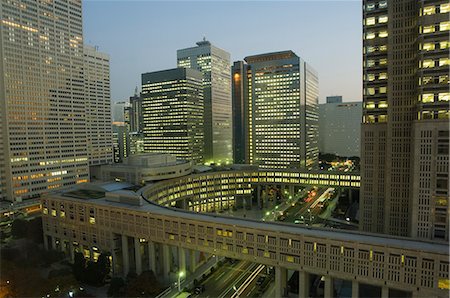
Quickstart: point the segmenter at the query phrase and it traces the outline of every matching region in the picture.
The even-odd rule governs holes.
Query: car
[[[305,220],[303,216],[302,216],[299,218],[295,219],[294,223],[297,224],[305,224]]]
[[[266,277],[265,276],[261,276],[257,279],[256,284],[256,285],[260,286],[261,285],[264,283]]]
[[[205,286],[203,285],[199,285],[201,286],[197,286],[194,290],[194,292],[197,296],[198,295],[204,292],[205,290]]]

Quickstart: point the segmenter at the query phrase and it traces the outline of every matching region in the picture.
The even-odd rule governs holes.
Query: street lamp
[[[181,292],[181,278],[184,277],[184,272],[182,271],[180,271],[178,275],[178,292]]]
[[[308,210],[307,210],[309,214],[309,221],[311,225],[311,219],[312,221],[311,214],[311,210],[309,207]]]

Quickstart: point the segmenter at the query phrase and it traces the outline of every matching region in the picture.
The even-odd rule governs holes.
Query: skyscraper
[[[87,182],[89,178],[87,137],[85,115],[85,91],[83,71],[84,67],[81,0],[69,1],[56,0],[35,2],[23,1],[0,1],[1,32],[0,37],[0,129],[1,136],[0,157],[1,198],[13,201],[19,201],[29,198],[38,197],[45,192],[77,183]]]
[[[449,229],[449,97],[449,33],[450,25],[449,16],[450,6],[447,1],[415,1],[411,0],[391,1],[373,1],[365,0],[363,17],[364,51],[364,100],[362,134],[361,211],[361,230],[430,239],[448,241]]]
[[[181,68],[172,69],[142,74],[142,100],[144,131],[144,146],[145,152],[158,153],[166,153],[175,155],[180,159],[189,160],[195,163],[202,162],[203,158],[203,97],[202,74],[195,69]]]
[[[232,69],[232,82],[234,131],[233,141],[238,160],[245,158],[245,163],[256,164],[263,168],[288,168],[311,169],[317,167],[318,157],[318,82],[317,73],[306,63],[292,51],[284,51],[245,57],[246,64],[241,61],[235,62]],[[245,152],[240,151],[245,147]]]
[[[230,54],[206,41],[204,38],[202,42],[198,42],[196,47],[177,50],[177,63],[178,67],[185,67],[199,70],[203,76],[204,114],[204,161],[220,163],[231,162],[232,158],[232,130],[231,93],[230,66]]]
[[[110,88],[109,55],[98,51],[95,47],[84,45],[84,51],[85,65],[84,70],[86,105],[86,120],[88,139],[89,165],[94,165],[107,164],[113,161],[112,131],[111,124],[111,111]]]

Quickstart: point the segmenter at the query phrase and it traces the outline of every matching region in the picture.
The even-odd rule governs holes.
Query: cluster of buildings
[[[118,179],[140,184],[191,174],[191,163],[239,163],[256,165],[265,170],[314,170],[317,165],[319,151],[347,156],[361,156],[360,230],[449,243],[449,92],[450,6],[447,1],[413,0],[396,1],[378,0],[363,0],[363,103],[342,102],[341,98],[329,98],[324,106],[318,104],[318,77],[316,71],[291,50],[250,56],[230,64],[230,54],[203,39],[195,47],[177,50],[177,68],[142,74],[141,93],[136,92],[117,112],[119,118],[112,125],[108,55],[83,44],[81,2],[60,0],[33,2],[1,1],[0,70],[0,200],[17,203],[89,181],[93,177],[104,180]],[[122,162],[117,166],[110,166],[114,162]],[[144,152],[151,155],[135,155]]]

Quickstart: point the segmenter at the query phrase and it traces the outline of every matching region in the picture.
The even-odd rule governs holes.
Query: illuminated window
[[[375,65],[375,61],[373,60],[367,60],[366,62],[366,66],[369,67],[371,67]]]
[[[380,66],[381,65],[386,65],[387,63],[387,59],[385,58],[381,59],[379,61]]]
[[[379,93],[385,94],[387,92],[387,88],[385,87],[380,87],[379,89]]]
[[[435,102],[434,101],[434,94],[422,94],[422,102],[427,103]]]
[[[439,101],[449,101],[450,97],[450,93],[448,92],[444,93],[439,93],[438,98]]]
[[[374,39],[375,37],[375,33],[373,32],[368,33],[366,35],[366,39]]]
[[[375,9],[375,4],[373,3],[369,4],[367,4],[366,9],[367,7],[367,11],[371,11]]]
[[[379,47],[379,51],[387,51],[387,45],[380,45]]]
[[[89,217],[89,223],[91,224],[95,224],[96,222],[95,217],[91,217],[93,216]]]
[[[378,118],[378,122],[387,122],[387,115],[379,115]]]
[[[450,112],[448,111],[438,111],[438,119],[449,119],[450,117]]]
[[[432,84],[433,82],[433,77],[429,76],[424,76],[426,77],[421,78],[419,82],[420,82],[421,86],[422,85]]]
[[[367,95],[375,95],[375,88],[367,88]]]
[[[440,5],[440,13],[445,13],[450,12],[450,4],[448,3],[444,3]]]
[[[386,8],[387,6],[387,1],[380,1],[379,4],[379,8]]]
[[[388,79],[387,78],[387,73],[380,73],[379,75],[379,79],[382,80]]]
[[[422,68],[430,68],[434,67],[434,61],[430,59],[426,59],[428,60],[423,60],[422,63]]]
[[[384,38],[388,36],[388,32],[386,31],[380,31],[378,35],[380,38]]]
[[[56,217],[57,213],[55,209],[52,209],[51,211],[51,215],[55,217]]]
[[[422,49],[427,51],[434,50],[435,48],[435,44],[433,43],[425,43],[424,45],[423,43]]]
[[[368,115],[366,119],[366,122],[369,123],[375,123],[375,116],[371,115]]]
[[[47,208],[43,208],[43,214],[48,214],[48,209]]]
[[[375,80],[375,75],[373,74],[368,74],[367,76],[367,80],[370,81],[371,81]]]
[[[65,218],[65,212],[64,211],[60,211],[60,216],[61,218]]]
[[[380,16],[378,20],[379,23],[386,23],[388,21],[388,17],[386,16]]]
[[[433,6],[426,6],[428,7],[424,7],[423,10],[423,15],[430,15],[435,14],[435,7]]]
[[[445,21],[447,22],[441,22],[439,27],[440,29],[438,30],[442,31],[446,31],[450,30],[450,21]]]
[[[448,58],[440,58],[439,61],[439,66],[443,66],[450,65],[450,59]]]
[[[374,25],[375,23],[375,17],[369,17],[371,18],[367,18],[366,21],[366,25]]]
[[[386,102],[387,101],[380,101],[378,105],[379,108],[387,108],[388,106]]]
[[[440,76],[439,77],[439,83],[442,84],[448,84],[449,82],[449,75],[442,75]]]
[[[450,47],[450,41],[442,41],[439,43],[440,49],[445,49]]]
[[[424,26],[423,29],[423,31],[421,32],[426,33],[431,33],[435,32],[435,26],[433,25],[428,25],[430,26]]]
[[[374,109],[375,107],[375,103],[373,102],[367,102],[366,105],[366,109]]]

